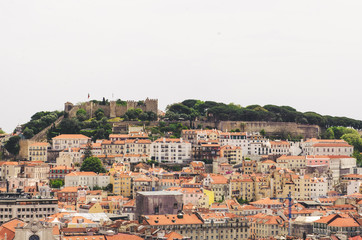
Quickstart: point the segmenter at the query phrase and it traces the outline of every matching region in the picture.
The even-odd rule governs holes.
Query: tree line
[[[165,118],[169,120],[188,120],[193,121],[196,119],[212,121],[258,121],[281,122],[293,122],[303,124],[311,124],[320,126],[322,128],[326,129],[333,126],[351,127],[355,129],[362,129],[362,121],[344,117],[336,117],[327,115],[323,115],[313,112],[300,112],[289,106],[263,105],[265,106],[255,105],[251,105],[244,107],[232,103],[228,104],[211,101],[204,101],[193,99],[189,99],[182,102],[169,105],[166,110]]]

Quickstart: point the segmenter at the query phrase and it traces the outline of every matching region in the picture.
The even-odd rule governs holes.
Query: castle
[[[142,101],[135,101],[129,100],[123,105],[119,104],[115,101],[110,101],[108,105],[100,105],[99,103],[89,102],[82,103],[79,105],[74,105],[70,102],[66,102],[64,111],[67,113],[70,118],[75,117],[78,110],[82,108],[87,112],[88,116],[93,117],[96,110],[101,109],[103,110],[105,115],[109,118],[121,117],[130,109],[134,108],[134,109],[138,108],[144,111],[153,112],[158,114],[158,99],[151,99],[147,98],[146,100]]]

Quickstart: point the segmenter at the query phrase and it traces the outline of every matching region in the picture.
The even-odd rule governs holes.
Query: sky
[[[212,0],[108,0],[104,1],[84,0],[46,0],[42,1],[22,0],[1,0],[0,8],[0,128],[10,133],[18,124],[26,123],[35,112],[43,111],[63,110],[65,102],[79,103],[87,100],[88,92],[91,99],[103,99],[141,100],[147,97],[159,99],[159,107],[162,111],[170,104],[188,99],[197,99],[239,104],[243,106],[254,104],[289,105],[302,112],[313,111],[324,115],[345,116],[361,120],[360,99],[362,83],[362,1],[306,0],[301,1],[255,0],[218,1]]]

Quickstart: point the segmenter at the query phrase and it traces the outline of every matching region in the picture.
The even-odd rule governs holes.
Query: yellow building
[[[230,181],[230,196],[233,198],[240,198],[244,200],[252,200],[256,197],[255,196],[254,179],[233,179],[231,180]]]
[[[124,197],[131,197],[132,195],[132,180],[131,176],[126,173],[116,172],[110,175],[110,182],[113,186],[113,193],[117,195],[120,195]]]
[[[208,199],[208,203],[209,207],[213,202],[214,204],[214,197],[215,199],[214,192],[212,191],[208,191],[210,190],[203,189],[203,193],[206,195],[207,195]]]
[[[240,164],[242,161],[242,151],[241,147],[232,146],[228,145],[224,145],[226,146],[222,146],[220,150],[220,157],[225,157],[228,161],[229,164]]]
[[[48,146],[49,144],[45,142],[35,142],[37,143],[30,144],[28,147],[28,156],[30,161],[47,161],[47,152]]]
[[[284,155],[276,159],[277,165],[277,167],[284,168],[286,168],[294,171],[303,168],[305,168],[306,164],[306,156],[288,156]]]
[[[267,238],[271,236],[286,236],[288,233],[288,223],[279,216],[272,215],[268,215],[261,213],[255,215],[250,218],[251,222],[250,235],[252,239]]]

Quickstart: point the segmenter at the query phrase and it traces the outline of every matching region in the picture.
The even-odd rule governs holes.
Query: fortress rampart
[[[111,118],[120,117],[124,115],[129,109],[134,108],[138,108],[144,111],[149,111],[158,114],[158,99],[147,99],[143,101],[127,101],[125,105],[120,105],[115,102],[117,101],[110,101],[109,105],[101,105],[97,103],[90,102],[86,102],[79,105],[74,105],[69,102],[65,103],[65,111],[69,117],[75,117],[78,110],[82,108],[86,111],[89,117],[94,117],[94,113],[99,109],[103,109],[105,116]]]

